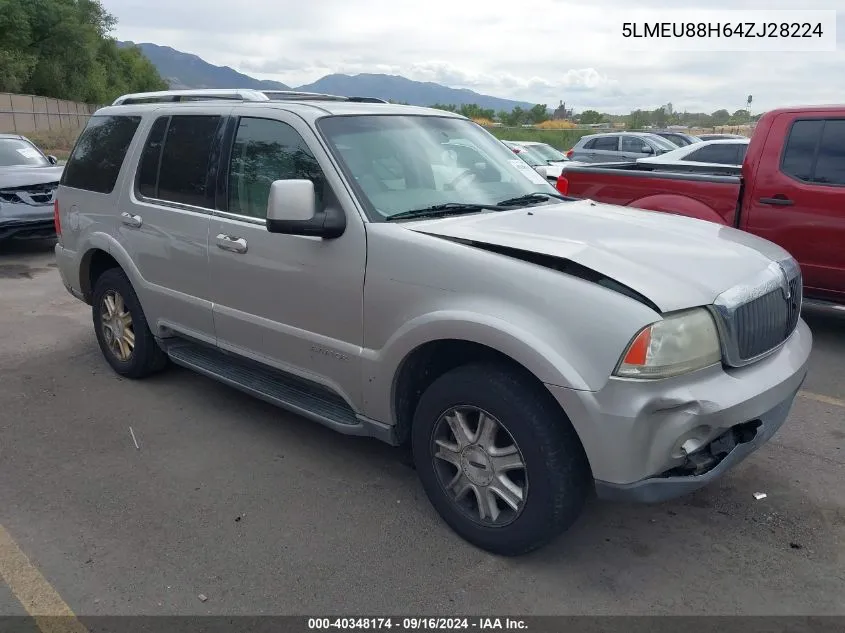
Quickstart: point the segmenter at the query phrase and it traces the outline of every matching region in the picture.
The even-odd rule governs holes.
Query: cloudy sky
[[[837,14],[837,52],[725,52],[665,50],[633,50],[620,38],[624,12],[634,6],[660,12],[646,14],[645,19],[672,20],[680,6],[708,8],[712,15],[731,17],[727,10],[802,9],[845,9],[842,0],[591,0],[485,0],[314,0],[311,4],[301,0],[102,0],[105,7],[118,19],[116,38],[164,45],[195,54],[213,64],[226,65],[258,78],[274,79],[293,86],[307,84],[329,73],[388,73],[509,98],[556,106],[561,99],[578,109],[595,108],[606,112],[625,113],[635,108],[654,108],[671,101],[676,110],[709,111],[724,107],[732,111],[743,106],[747,94],[755,95],[752,109],[759,111],[783,105],[841,102],[845,80],[845,10]]]

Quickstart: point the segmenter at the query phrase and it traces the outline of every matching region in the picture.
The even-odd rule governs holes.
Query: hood
[[[64,166],[37,167],[19,166],[12,167],[0,167],[0,189],[17,188],[32,185],[44,184],[54,182],[58,182],[63,172]]]
[[[411,222],[404,225],[410,230],[431,235],[526,251],[569,260],[621,283],[651,300],[662,312],[666,312],[710,304],[724,291],[747,280],[762,271],[774,260],[789,257],[788,253],[777,245],[735,229],[704,221],[663,213],[597,203],[587,200],[499,212]]]

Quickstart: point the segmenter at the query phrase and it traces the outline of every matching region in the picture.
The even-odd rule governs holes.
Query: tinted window
[[[740,164],[739,160],[737,144],[717,144],[704,147],[697,150],[688,155],[684,160],[690,162],[712,163],[730,165]]]
[[[618,137],[612,136],[607,137],[600,137],[593,140],[590,149],[609,151],[616,151],[618,147]]]
[[[158,198],[165,200],[202,207],[212,207],[209,195],[209,167],[212,149],[222,117],[203,115],[183,115],[171,117],[162,153],[158,181]]]
[[[265,219],[271,183],[276,180],[293,179],[308,179],[314,183],[319,208],[322,204],[325,183],[325,179],[317,161],[304,140],[292,127],[282,122],[267,119],[245,118],[240,121],[233,146],[228,181],[228,210],[233,213]],[[389,156],[385,155],[381,159],[378,166],[382,175],[398,186],[405,181],[402,166]]]
[[[0,167],[15,166],[23,166],[46,167],[52,165],[39,150],[27,140],[16,138],[0,138]]]
[[[802,180],[811,180],[812,176],[813,162],[824,122],[823,120],[808,120],[806,121],[796,121],[792,126],[787,140],[782,163],[782,169],[785,173]]]
[[[649,153],[650,149],[651,149],[645,141],[638,137],[628,136],[624,136],[620,138],[620,151],[627,152],[644,154]]]
[[[143,150],[138,169],[138,190],[141,195],[153,198],[158,197],[158,182],[162,145],[170,117],[162,117],[156,120],[152,127]]]
[[[813,181],[823,183],[845,185],[845,120],[829,120],[825,123],[819,148]]]
[[[98,116],[92,117],[78,140],[63,172],[62,184],[74,188],[107,194],[113,190],[121,167],[132,139],[140,123],[141,117],[117,116]]]

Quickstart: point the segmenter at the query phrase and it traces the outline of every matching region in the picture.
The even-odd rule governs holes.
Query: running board
[[[165,349],[172,362],[192,370],[277,406],[322,424],[347,435],[354,435],[383,437],[383,425],[358,416],[340,396],[317,384],[203,345],[183,340],[176,342],[166,342]]]

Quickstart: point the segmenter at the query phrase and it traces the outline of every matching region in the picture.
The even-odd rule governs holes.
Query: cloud
[[[678,109],[711,111],[719,108],[738,109],[752,93],[756,110],[800,103],[817,103],[841,100],[838,79],[845,70],[845,13],[836,22],[840,51],[823,53],[733,52],[676,52],[656,46],[633,52],[620,45],[618,36],[623,14],[632,10],[657,11],[662,20],[671,21],[680,9],[676,0],[582,0],[535,0],[522,6],[500,0],[428,0],[423,3],[399,3],[394,0],[321,0],[312,4],[287,0],[249,0],[233,11],[230,0],[110,0],[106,6],[118,19],[118,38],[152,42],[196,54],[213,64],[228,65],[263,79],[274,79],[294,86],[309,83],[326,74],[375,72],[393,74],[519,100],[556,105],[560,100],[579,109],[595,108],[610,112],[627,112],[635,108],[654,108],[669,101]],[[729,10],[796,9],[795,0],[696,0],[699,7],[719,16]],[[841,0],[801,0],[802,9],[835,9]]]

